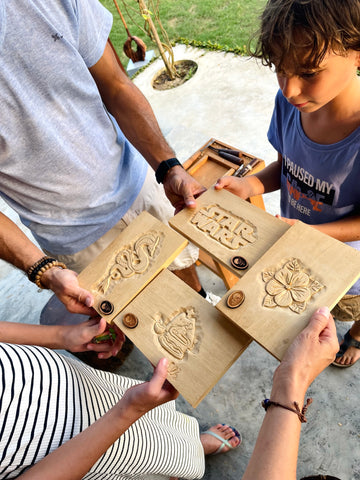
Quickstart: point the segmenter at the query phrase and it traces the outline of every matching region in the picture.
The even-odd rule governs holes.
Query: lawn
[[[199,0],[195,1],[187,0],[159,0],[159,7],[160,19],[171,41],[176,41],[180,39],[194,42],[199,45],[209,43],[216,48],[240,50],[244,51],[244,46],[248,44],[250,38],[256,32],[258,25],[258,17],[267,0],[225,0],[221,2],[217,0]],[[149,49],[154,48],[153,44],[141,29],[137,27],[133,20],[140,26],[144,27],[144,22],[138,10],[137,0],[124,0],[133,10],[129,10],[133,19],[130,18],[122,0],[116,0],[124,16],[131,34],[140,37],[147,45]],[[114,5],[113,0],[100,0],[102,4],[114,14],[114,23],[111,35],[111,39],[121,57],[122,61],[128,61],[121,51],[127,36],[126,32]],[[146,3],[150,11],[153,7],[150,0]]]

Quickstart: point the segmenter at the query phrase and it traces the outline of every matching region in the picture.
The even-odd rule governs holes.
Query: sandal
[[[337,477],[326,475],[317,475],[315,476],[309,476],[301,478],[300,480],[342,480]]]
[[[360,342],[356,340],[351,336],[350,331],[350,330],[347,331],[345,335],[343,341],[344,342],[340,345],[340,349],[336,355],[336,359],[343,357],[343,356],[349,347],[354,347],[358,349],[360,349]],[[332,364],[333,365],[337,367],[343,368],[350,367],[356,363],[357,362],[342,365],[334,361]]]
[[[233,427],[229,426],[229,427],[235,434],[235,438],[236,436],[239,440],[239,444],[235,447],[233,447],[229,442],[229,441],[223,438],[219,435],[214,432],[209,430],[202,432],[202,434],[208,434],[218,439],[221,443],[220,447],[214,452],[209,455],[216,455],[222,452],[226,445],[230,450],[234,450],[236,449],[241,445],[242,441],[242,437],[240,433]],[[221,425],[225,426],[225,423]]]

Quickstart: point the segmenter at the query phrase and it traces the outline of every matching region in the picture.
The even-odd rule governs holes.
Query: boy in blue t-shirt
[[[242,178],[224,177],[217,182],[216,189],[224,188],[245,199],[255,195],[281,189],[281,218],[290,225],[300,220],[327,234],[360,250],[360,77],[356,74],[360,62],[360,0],[343,0],[340,9],[338,0],[268,0],[261,19],[261,29],[253,56],[260,59],[264,65],[275,68],[280,89],[276,97],[275,106],[268,134],[269,141],[278,152],[278,160],[272,163],[259,173]],[[345,336],[334,364],[341,367],[352,366],[360,357],[360,280],[351,289],[335,308],[333,313],[338,320],[356,320]]]

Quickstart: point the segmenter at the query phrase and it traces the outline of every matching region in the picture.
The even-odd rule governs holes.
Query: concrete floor
[[[212,137],[239,148],[265,160],[267,164],[275,158],[275,153],[267,141],[266,134],[277,86],[274,74],[252,61],[232,55],[176,46],[175,51],[176,59],[191,59],[198,63],[198,71],[186,84],[169,91],[156,91],[151,88],[151,78],[162,66],[159,60],[154,62],[134,80],[151,104],[166,138],[176,151],[179,159],[184,161]],[[355,408],[358,404],[360,372],[359,364],[349,369],[328,368],[315,381],[307,393],[315,399],[308,412],[308,423],[303,425],[298,467],[298,478],[312,474],[327,474],[336,476],[343,480],[360,480],[360,418]],[[208,458],[204,480],[231,480],[240,479],[249,460],[264,413],[260,405],[263,398],[270,394],[272,376],[278,362],[259,346],[254,341],[203,401],[195,411],[182,397],[176,401],[180,410],[196,417],[202,430],[218,422],[234,425],[243,433],[243,443],[239,449],[228,454]],[[51,295],[48,291],[39,291],[22,273],[0,261],[0,315],[2,320],[38,323],[41,311]],[[136,378],[147,379],[151,374],[152,369],[139,351],[135,349],[118,373]],[[205,289],[222,296],[226,291],[222,281],[203,266],[198,271]],[[273,214],[278,212],[278,194],[270,194],[265,198],[266,210]],[[18,222],[16,215],[0,200],[0,210]],[[343,334],[350,325],[338,324],[339,334]]]

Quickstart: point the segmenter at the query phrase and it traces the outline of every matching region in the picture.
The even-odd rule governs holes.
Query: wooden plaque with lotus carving
[[[148,213],[144,211],[87,267],[82,271],[78,278],[80,286],[91,291],[95,299],[94,308],[109,322],[162,270],[168,266],[187,245],[188,241]]]
[[[168,222],[173,228],[199,247],[233,273],[239,277],[243,276],[246,270],[240,270],[234,267],[231,261],[233,257],[240,256],[245,258],[248,264],[248,268],[252,267],[255,263],[289,228],[287,224],[246,201],[224,190],[217,191],[212,187],[198,198],[196,209],[184,209]]]
[[[277,241],[219,302],[216,308],[240,327],[268,351],[280,360],[295,337],[306,325],[312,313],[321,306],[333,308],[336,304],[360,276],[360,252],[349,246],[332,238],[301,222],[297,222]],[[243,292],[245,299],[238,308],[229,308],[227,299],[235,291]]]
[[[194,407],[198,405],[251,342],[251,338],[226,318],[202,297],[168,270],[164,270],[114,319],[114,323],[128,336],[149,360],[155,365],[161,357],[165,357],[169,359],[168,379],[180,392],[187,401]],[[135,328],[127,328],[122,321],[134,315],[137,317],[138,322]]]

